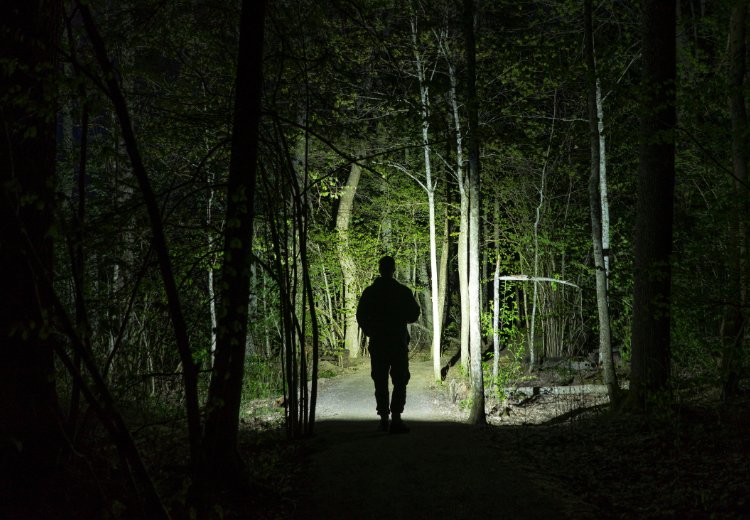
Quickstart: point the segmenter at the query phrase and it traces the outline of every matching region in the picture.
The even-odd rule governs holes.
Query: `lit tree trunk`
[[[460,338],[461,364],[465,371],[470,372],[469,357],[469,312],[468,267],[469,207],[468,188],[464,180],[464,173],[462,138],[456,91],[456,78],[455,69],[448,55],[447,44],[445,44],[445,55],[448,66],[450,84],[449,95],[456,132],[456,176],[458,184],[460,197],[460,208],[458,254],[458,264],[461,322]]]
[[[610,223],[606,173],[606,147],[603,118],[603,100],[601,94],[601,87],[599,79],[597,75],[596,82],[596,108],[598,120],[599,152],[599,195],[601,203],[601,219],[603,258],[605,275],[605,279],[608,286],[610,263]]]
[[[221,487],[243,481],[245,465],[238,451],[237,440],[244,368],[248,318],[247,313],[250,295],[252,242],[254,226],[254,201],[259,142],[259,129],[261,114],[263,43],[265,13],[265,1],[243,0],[240,18],[238,59],[230,161],[227,183],[227,226],[225,231],[215,357],[208,397],[206,421],[201,446],[201,472],[207,483]]]
[[[422,138],[425,166],[425,187],[428,197],[429,220],[430,254],[431,303],[432,315],[432,351],[434,378],[439,381],[441,377],[440,348],[440,330],[439,307],[437,298],[439,282],[438,278],[435,213],[435,191],[436,183],[432,182],[429,135],[429,88],[426,83],[425,72],[418,49],[416,16],[412,21],[412,37],[420,90],[422,125]]]
[[[530,359],[529,372],[534,369],[536,361],[536,337],[535,332],[538,288],[537,281],[533,281],[533,295],[532,302],[531,321],[529,339],[529,349]],[[542,182],[539,190],[540,198],[539,204],[536,210],[536,218],[533,226],[534,234],[534,278],[538,278],[538,264],[539,256],[538,233],[538,227],[540,220],[544,197],[546,169],[546,162],[542,172]]]
[[[18,446],[16,464],[9,455],[0,464],[8,475],[24,474],[42,480],[49,476],[55,467],[62,441],[58,419],[53,343],[59,341],[53,333],[44,337],[52,325],[41,311],[52,307],[45,299],[39,299],[39,288],[25,251],[27,238],[12,223],[20,219],[35,253],[40,258],[46,275],[52,279],[53,259],[53,242],[48,232],[53,221],[56,142],[56,99],[49,94],[54,92],[58,65],[57,46],[63,5],[60,1],[27,2],[16,0],[0,2],[0,19],[4,29],[0,35],[0,90],[6,97],[0,108],[0,130],[3,144],[0,149],[0,263],[3,272],[0,281],[0,429],[3,438]],[[24,94],[19,99],[9,94],[14,87]],[[22,196],[38,202],[32,204],[20,204]]]
[[[332,350],[336,347],[336,342],[335,323],[333,311],[333,307],[331,297],[330,290],[327,278],[325,264],[321,268],[327,301],[328,316],[329,326],[329,345]]]
[[[213,366],[214,358],[216,347],[216,332],[217,328],[216,311],[216,305],[214,283],[214,254],[209,254],[208,279],[209,305],[211,324],[211,337],[209,366]],[[209,195],[206,213],[208,231],[207,236],[208,247],[213,248],[211,235],[212,213],[211,214],[214,195],[213,187],[209,187]],[[213,184],[213,175],[209,175],[209,184]]]
[[[351,358],[357,357],[359,353],[358,334],[358,325],[356,321],[356,314],[357,298],[355,277],[356,267],[349,249],[349,240],[348,233],[350,218],[357,187],[361,176],[361,169],[358,164],[352,163],[347,183],[340,200],[337,216],[336,225],[339,238],[337,245],[337,252],[344,282],[345,341],[345,347],[349,350]]]
[[[499,321],[500,309],[499,277],[500,275],[500,194],[499,187],[496,186],[493,212],[494,222],[493,236],[496,255],[496,264],[493,279],[493,346],[494,350],[493,363],[493,387],[497,397],[497,382],[499,367],[499,351],[500,353],[499,334],[501,325]]]
[[[467,94],[469,125],[469,212],[469,288],[470,322],[471,377],[472,387],[472,402],[469,424],[486,424],[484,386],[481,362],[481,334],[479,285],[480,269],[479,233],[480,227],[480,188],[478,118],[478,98],[476,90],[476,47],[474,33],[474,0],[464,0],[464,7],[467,67]]]
[[[670,375],[670,320],[671,272],[670,256],[672,248],[675,169],[675,149],[673,131],[675,123],[676,29],[676,8],[674,0],[644,0],[641,5],[642,13],[642,35],[643,93],[640,131],[641,137],[638,178],[633,314],[632,323],[632,359],[629,400],[629,406],[640,407],[645,406],[645,395],[664,388]]]
[[[438,324],[437,329],[442,337],[442,332],[444,324],[445,309],[447,302],[447,285],[448,259],[450,255],[450,224],[448,212],[448,206],[446,203],[445,212],[445,220],[443,237],[442,241],[441,250],[439,273],[438,316]]]
[[[500,329],[499,331],[500,323],[499,319],[500,309],[499,287],[500,265],[500,258],[498,254],[493,279],[493,288],[494,290],[493,297],[493,373],[492,386],[497,397],[497,383],[499,367],[500,338],[499,337]]]
[[[588,103],[591,156],[590,177],[588,186],[592,228],[592,236],[596,282],[597,306],[599,318],[600,358],[604,368],[605,378],[611,404],[616,408],[619,392],[612,356],[610,323],[608,303],[606,266],[603,248],[602,199],[599,192],[600,184],[600,170],[601,148],[598,110],[600,103],[593,49],[592,12],[592,0],[584,0],[584,46],[585,60],[588,76]]]
[[[745,0],[740,0],[732,10],[729,35],[730,44],[728,85],[730,114],[732,121],[732,161],[734,176],[734,191],[737,198],[746,197],[746,192],[742,184],[747,177],[747,117],[743,89],[746,56],[745,27],[748,6]],[[745,323],[742,310],[746,302],[745,225],[746,205],[738,201],[735,205],[735,217],[732,222],[731,247],[730,259],[731,263],[731,289],[734,293],[730,296],[729,317],[725,330],[730,331],[722,357],[721,367],[723,383],[723,398],[728,398],[736,392],[740,374],[738,360],[740,356],[745,332]]]

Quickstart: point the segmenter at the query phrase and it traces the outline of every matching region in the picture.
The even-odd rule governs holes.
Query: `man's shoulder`
[[[367,299],[372,298],[378,299],[385,298],[390,298],[396,296],[400,296],[412,293],[406,286],[391,278],[377,277],[372,284],[365,288],[362,294],[362,297]]]
[[[411,293],[410,289],[405,285],[401,283],[397,280],[393,278],[381,278],[376,279],[376,283],[378,283],[392,291],[406,292]]]

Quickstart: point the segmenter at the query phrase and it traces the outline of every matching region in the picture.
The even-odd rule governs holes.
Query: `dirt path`
[[[312,483],[307,491],[310,505],[294,516],[301,518],[352,519],[490,518],[501,519],[549,519],[564,518],[558,500],[540,488],[527,468],[506,463],[500,457],[500,452],[491,446],[482,428],[471,427],[458,421],[466,416],[447,405],[445,393],[433,384],[431,361],[410,364],[411,376],[403,418],[411,428],[411,434],[391,435],[376,432],[378,417],[375,412],[374,390],[367,361],[353,374],[328,380],[320,386],[315,438],[307,482]]]

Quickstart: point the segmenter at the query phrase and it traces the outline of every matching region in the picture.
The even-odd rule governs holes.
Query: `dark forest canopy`
[[[185,462],[200,491],[242,480],[248,470],[237,448],[240,410],[251,400],[284,395],[284,431],[290,440],[313,435],[320,356],[367,357],[367,341],[354,320],[355,303],[377,275],[377,260],[386,253],[397,258],[396,278],[415,292],[423,313],[411,330],[411,349],[432,358],[435,380],[444,379],[446,351],[462,366],[472,391],[470,422],[485,423],[484,397],[543,367],[546,359],[587,355],[601,365],[613,413],[649,411],[655,403],[674,402],[679,385],[709,385],[729,403],[747,376],[748,210],[745,0],[616,0],[312,1],[136,0],[88,3],[6,0],[0,8],[0,93],[2,106],[0,266],[0,435],[7,446],[24,446],[2,464],[34,475],[56,467],[60,450],[85,444],[93,427],[107,432],[141,492],[142,506],[149,519],[169,517],[133,436],[134,425],[179,419],[185,430]],[[512,352],[510,365],[497,363],[501,351]]]

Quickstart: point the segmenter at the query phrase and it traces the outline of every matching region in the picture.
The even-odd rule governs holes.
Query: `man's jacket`
[[[409,289],[394,279],[378,277],[373,284],[365,289],[360,299],[357,311],[357,320],[365,335],[379,342],[399,342],[408,343],[408,333],[406,325],[415,322],[420,314],[420,308]]]

